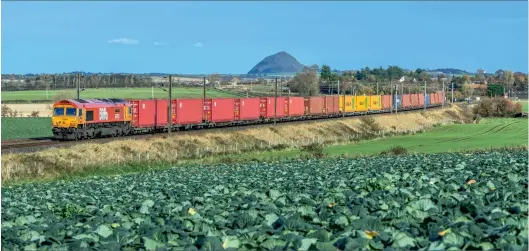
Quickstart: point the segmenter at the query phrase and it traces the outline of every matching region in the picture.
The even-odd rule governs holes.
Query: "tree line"
[[[501,90],[505,92],[523,91],[527,91],[527,75],[520,73],[515,74],[511,71],[505,70],[499,70],[492,74],[485,74],[484,70],[478,69],[475,75],[460,75],[440,74],[435,77],[429,75],[425,69],[419,68],[411,71],[407,71],[397,66],[388,66],[386,69],[381,67],[372,69],[366,67],[356,71],[344,71],[340,74],[327,65],[322,65],[321,70],[316,64],[305,68],[287,83],[293,92],[306,96],[319,95],[322,86],[336,94],[339,88],[341,93],[349,94],[354,93],[361,95],[378,95],[390,93],[396,84],[399,86],[398,93],[423,93],[425,84],[427,93],[441,91],[443,84],[447,87],[447,95],[451,95],[452,83],[454,88],[454,95],[458,99],[475,95],[484,96],[498,95],[500,89],[496,86],[502,86]]]

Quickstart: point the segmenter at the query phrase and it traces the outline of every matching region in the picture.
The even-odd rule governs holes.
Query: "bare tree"
[[[503,83],[505,88],[509,93],[512,89],[513,85],[515,81],[514,75],[512,71],[505,70],[503,76]]]
[[[320,90],[319,89],[319,78],[317,72],[310,68],[306,68],[306,69],[298,74],[286,84],[294,92],[296,92],[303,96],[315,96],[319,95]]]

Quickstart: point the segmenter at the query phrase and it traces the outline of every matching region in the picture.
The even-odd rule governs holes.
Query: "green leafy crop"
[[[353,159],[319,159],[273,163],[261,163],[190,167],[103,178],[98,177],[70,182],[64,181],[2,188],[2,250],[411,250],[489,250],[493,249],[516,250],[528,250],[527,212],[527,151],[510,152],[504,151],[491,153],[388,156]]]

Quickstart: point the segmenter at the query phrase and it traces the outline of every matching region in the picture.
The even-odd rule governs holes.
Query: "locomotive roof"
[[[58,102],[55,104],[68,104],[66,103],[79,107],[91,108],[104,107],[110,107],[123,106],[129,104],[130,104],[127,100],[121,99],[67,99]]]

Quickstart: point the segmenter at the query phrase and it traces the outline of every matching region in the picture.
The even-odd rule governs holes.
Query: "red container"
[[[287,99],[288,105],[288,116],[291,117],[300,117],[304,115],[304,107],[305,109],[304,102],[304,98],[302,97],[290,97]]]
[[[148,128],[153,127],[168,126],[168,100],[131,100],[132,108],[132,126],[136,128]]]
[[[424,105],[425,99],[424,94],[418,94],[419,98],[419,105],[420,107],[424,107]]]
[[[418,107],[419,104],[417,103],[419,103],[418,96],[417,94],[410,94],[411,106],[412,107]]]
[[[310,97],[304,99],[304,104],[305,114],[310,115],[316,115],[323,114],[324,112],[324,106],[325,102],[324,97]]]
[[[403,94],[402,97],[402,108],[410,108],[412,105],[411,94]]]
[[[339,112],[339,96],[325,96],[324,98],[325,102],[324,106],[325,108],[325,113],[328,114],[334,114]]]
[[[277,97],[277,108],[275,105],[275,97],[262,97],[264,98],[260,98],[261,108],[260,115],[265,118],[274,118],[274,114],[275,112],[275,117],[279,118],[285,116],[285,112],[286,110],[288,114],[288,104],[285,97]]]
[[[430,96],[430,103],[433,104],[438,104],[438,100],[437,93],[431,93]]]
[[[203,99],[178,99],[176,100],[172,100],[173,106],[173,113],[172,120],[174,125],[202,124],[203,120],[203,110],[204,112],[203,103]]]
[[[227,122],[234,121],[235,116],[234,107],[234,98],[215,98],[213,99],[204,99],[204,119],[209,122]]]
[[[382,109],[385,110],[390,110],[392,106],[392,96],[390,95],[382,95],[381,102],[382,100]]]
[[[240,99],[235,99],[235,110],[240,112],[238,117],[237,115],[237,111],[235,115],[236,119],[237,120],[254,120],[259,119],[260,115],[260,98],[242,98]]]

